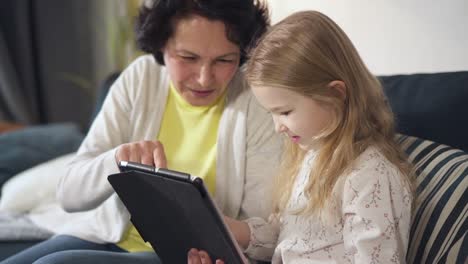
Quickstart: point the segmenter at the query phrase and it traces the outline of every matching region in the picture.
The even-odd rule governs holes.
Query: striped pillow
[[[468,160],[468,153],[440,144],[431,141],[399,134],[396,139],[408,155],[410,160],[415,166],[417,172],[416,181],[417,186],[416,191],[415,208],[413,215],[407,259],[408,263],[465,263],[468,252],[468,238],[467,234],[468,224],[467,216],[468,212]]]

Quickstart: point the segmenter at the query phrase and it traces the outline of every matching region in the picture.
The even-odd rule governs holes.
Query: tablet
[[[187,253],[192,248],[202,249],[208,252],[213,262],[218,258],[229,264],[248,263],[231,233],[225,224],[221,215],[212,200],[203,183],[202,179],[186,173],[153,167],[136,163],[122,161],[119,165],[120,173],[109,175],[108,180],[128,210],[131,216],[131,221],[142,237],[144,241],[149,242],[164,264],[181,263],[187,263]]]

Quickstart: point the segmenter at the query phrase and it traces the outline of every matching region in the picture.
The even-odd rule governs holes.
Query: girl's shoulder
[[[360,154],[354,162],[352,167],[356,169],[362,169],[367,167],[371,167],[379,165],[383,165],[383,162],[384,164],[392,166],[396,168],[385,156],[380,150],[378,147],[372,146],[370,146]]]
[[[403,177],[402,173],[395,164],[391,163],[380,150],[376,147],[370,145],[365,151],[360,154],[351,167],[346,176],[347,182],[352,182],[358,185],[374,184],[378,183],[387,182],[387,183],[394,182],[400,182]]]

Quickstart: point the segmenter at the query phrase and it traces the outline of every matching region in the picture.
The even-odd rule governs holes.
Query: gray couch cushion
[[[33,166],[51,159],[77,150],[84,136],[80,131],[77,125],[70,123],[64,123],[60,124],[46,125],[28,127],[24,129],[14,131],[0,134],[0,144],[1,148],[0,157],[0,188],[6,180],[18,173]]]
[[[398,129],[400,133],[430,140],[464,150],[466,153],[468,149],[468,109],[467,105],[468,99],[468,71],[455,72],[385,76],[379,77],[382,83],[390,104],[396,116]]]

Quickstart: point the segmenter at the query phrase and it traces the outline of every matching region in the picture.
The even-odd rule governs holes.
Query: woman
[[[137,35],[139,45],[145,51],[152,54],[139,58],[123,72],[111,89],[99,114],[69,168],[68,174],[62,177],[58,189],[58,197],[65,209],[70,212],[92,211],[84,215],[88,218],[60,231],[61,235],[33,247],[9,259],[5,263],[31,263],[38,259],[37,263],[154,263],[158,259],[152,248],[145,244],[129,220],[130,216],[107,181],[107,175],[118,172],[117,162],[124,160],[184,171],[203,177],[218,206],[224,214],[233,218],[241,219],[253,216],[265,217],[271,212],[265,199],[267,179],[274,170],[280,147],[279,141],[273,132],[271,120],[265,111],[257,105],[246,87],[239,67],[245,62],[248,49],[265,30],[268,24],[267,8],[255,0],[209,1],[173,1],[156,1],[149,7],[143,7],[138,18]]]

